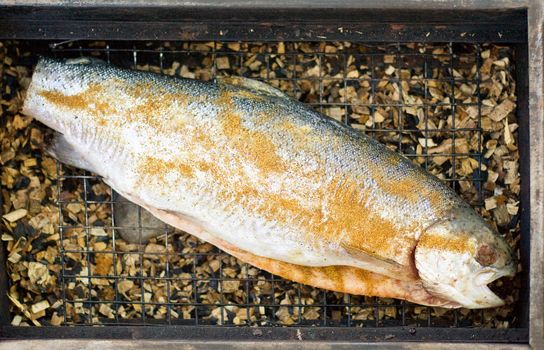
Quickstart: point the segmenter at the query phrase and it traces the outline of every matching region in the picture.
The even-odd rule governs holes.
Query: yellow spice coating
[[[408,275],[418,277],[408,252],[404,251],[415,245],[414,234],[421,229],[416,222],[400,225],[398,219],[379,216],[369,204],[371,200],[360,178],[327,172],[324,160],[317,158],[320,163],[316,169],[308,169],[279,155],[277,141],[266,132],[245,126],[241,112],[234,102],[235,98],[243,98],[258,102],[263,98],[250,91],[242,90],[235,93],[227,89],[221,89],[214,102],[220,112],[216,115],[222,133],[211,136],[206,131],[187,127],[191,122],[191,112],[174,115],[167,110],[174,105],[180,110],[186,109],[189,101],[206,101],[206,97],[196,97],[159,88],[148,82],[128,84],[118,78],[103,85],[90,83],[87,90],[72,96],[53,91],[40,91],[41,96],[57,106],[68,109],[86,111],[92,116],[99,127],[120,128],[125,123],[137,121],[155,129],[157,133],[174,132],[185,138],[185,145],[195,146],[194,150],[209,151],[210,159],[205,159],[198,152],[176,158],[151,155],[144,157],[140,164],[142,175],[140,185],[145,187],[147,178],[164,179],[164,175],[173,171],[185,178],[187,187],[195,183],[195,172],[205,172],[213,181],[208,184],[217,193],[218,199],[227,202],[233,201],[264,218],[300,229],[309,244],[336,243],[354,255],[363,254],[389,259],[409,268]],[[370,162],[365,169],[374,180],[379,190],[415,205],[423,199],[429,200],[432,207],[439,207],[442,196],[427,187],[423,176],[408,176],[402,179],[390,179],[381,167]],[[258,116],[263,123],[270,123],[276,133],[288,135],[297,149],[311,150],[312,140],[320,140],[311,127],[298,125],[287,119],[274,118],[273,109]],[[283,188],[280,193],[270,190],[266,184],[279,175],[304,178],[309,183],[321,183],[317,191],[303,186]],[[109,93],[115,88],[119,88],[134,102],[128,110],[120,111]],[[320,141],[340,150],[344,145],[341,137]],[[244,170],[242,163],[250,164],[256,168],[258,178]],[[446,249],[461,249],[453,243],[433,242]],[[393,167],[400,162],[400,155],[390,155],[390,161]],[[217,148],[227,148],[234,153],[217,153]],[[306,203],[300,198],[311,198]]]

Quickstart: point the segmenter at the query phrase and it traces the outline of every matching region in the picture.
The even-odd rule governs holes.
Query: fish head
[[[470,208],[459,208],[452,211],[448,217],[437,221],[428,227],[420,236],[415,251],[415,264],[424,287],[429,293],[444,298],[467,308],[482,308],[497,307],[504,304],[503,300],[493,293],[487,285],[495,280],[504,276],[513,276],[516,271],[516,262],[511,248],[503,238],[496,233]]]

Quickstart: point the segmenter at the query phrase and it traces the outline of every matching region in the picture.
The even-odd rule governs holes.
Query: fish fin
[[[53,137],[48,143],[45,148],[46,153],[47,153],[61,162],[65,164],[86,170],[92,172],[97,173],[96,169],[88,162],[80,152],[76,150],[72,144],[71,145],[64,135],[58,132],[55,132]]]
[[[358,247],[354,247],[350,245],[341,243],[340,246],[345,249],[348,255],[359,261],[367,261],[370,263],[375,265],[380,268],[380,273],[393,277],[398,276],[399,279],[406,280],[412,280],[419,277],[414,264],[409,261],[405,261],[401,263],[392,259],[388,258],[362,250]]]
[[[107,62],[103,60],[97,58],[91,57],[80,57],[76,58],[66,59],[65,63],[68,64],[107,64]]]
[[[366,270],[349,266],[335,266],[315,267],[298,265],[260,256],[238,248],[216,236],[206,231],[204,227],[190,217],[173,211],[163,210],[143,205],[149,212],[166,223],[193,235],[219,248],[229,254],[253,266],[290,280],[320,288],[352,294],[402,299],[419,304],[449,308],[455,308],[461,306],[453,302],[432,295],[426,291],[420,280],[403,281]],[[133,197],[125,195],[125,197],[141,205],[142,203]]]
[[[273,87],[266,83],[256,80],[248,78],[237,76],[221,76],[216,78],[219,83],[228,84],[242,87],[253,90],[259,93],[278,97],[285,98],[291,98],[280,90]]]
[[[118,192],[123,197],[141,207],[165,223],[192,234],[204,240],[208,240],[205,238],[200,236],[200,232],[205,230],[198,224],[195,219],[189,216],[173,211],[155,208],[147,205],[137,197],[130,194],[119,191],[112,186],[106,178],[104,181]]]

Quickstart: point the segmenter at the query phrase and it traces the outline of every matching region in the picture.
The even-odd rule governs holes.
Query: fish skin
[[[125,70],[93,61],[68,64],[62,61],[42,59],[37,66],[25,100],[24,112],[63,134],[62,138],[80,155],[83,164],[87,164],[118,192],[148,208],[173,213],[190,221],[224,244],[260,257],[307,267],[346,266],[365,270],[401,281],[421,282],[414,256],[418,241],[427,228],[450,217],[451,213],[459,213],[484,228],[481,218],[465,214],[474,211],[439,180],[376,141],[329,118],[261,83],[237,79],[209,82],[167,77],[150,73]],[[505,263],[496,269],[506,269],[511,274],[512,254],[500,244],[495,244]],[[473,260],[474,246],[452,254]],[[449,252],[450,246],[439,243],[440,249]],[[432,236],[448,243],[451,237]],[[419,256],[429,256],[426,249]],[[485,239],[501,239],[491,235]]]
[[[175,213],[162,211],[155,208],[148,207],[143,203],[138,203],[137,199],[130,198],[166,223],[187,232],[191,232],[229,254],[245,262],[281,277],[297,282],[335,291],[359,295],[366,295],[402,299],[415,303],[446,308],[458,308],[460,304],[432,294],[427,291],[420,280],[414,281],[405,281],[389,277],[361,269],[348,266],[335,266],[311,267],[287,263],[273,259],[262,257],[240,249],[215,236],[209,234],[202,228]]]

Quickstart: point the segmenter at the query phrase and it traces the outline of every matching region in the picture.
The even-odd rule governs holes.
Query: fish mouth
[[[455,288],[458,293],[454,299],[464,307],[475,309],[499,307],[505,304],[504,300],[492,291],[489,284],[503,277],[508,276],[513,277],[515,274],[515,266],[511,265],[506,268],[500,269],[490,268],[486,268],[477,273],[472,282],[473,283],[461,284],[469,287],[461,290]]]
[[[469,303],[462,306],[467,307],[474,309],[485,308],[491,308],[503,306],[505,304],[504,300],[495,294],[486,284],[482,286],[476,287],[475,294],[479,296],[473,300]]]
[[[512,263],[504,268],[498,269],[499,268],[488,267],[483,269],[477,274],[475,278],[476,284],[481,285],[487,285],[495,281],[500,278],[505,277],[514,277],[516,271],[515,269],[515,265]]]
[[[500,268],[494,267],[485,267],[474,273],[461,276],[447,283],[441,283],[435,280],[423,280],[423,286],[429,293],[437,297],[452,303],[441,307],[461,307],[473,309],[493,308],[504,305],[505,301],[496,294],[488,285],[505,276],[514,276],[516,271],[515,265],[512,261],[509,265]]]
[[[483,284],[467,283],[463,281],[458,281],[455,285],[425,286],[426,289],[432,294],[448,300],[457,307],[462,307],[472,309],[477,309],[498,307],[504,305],[505,303],[502,299],[491,290],[487,284]]]

